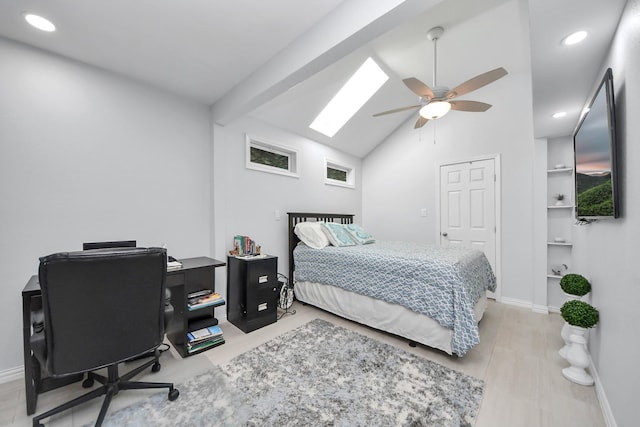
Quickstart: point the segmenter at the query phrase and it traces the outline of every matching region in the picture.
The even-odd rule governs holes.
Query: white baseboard
[[[0,372],[0,384],[5,383],[24,378],[24,366],[17,366],[19,367],[10,368],[6,370]]]
[[[549,308],[544,305],[536,305],[528,301],[511,298],[505,297],[501,297],[497,302],[503,303],[509,305],[530,309],[534,312],[544,314],[549,314]]]
[[[589,369],[591,374],[594,379],[594,384],[597,397],[600,404],[606,426],[609,427],[617,427],[617,424],[607,398],[596,368],[595,367],[590,355],[589,356],[590,365]]]

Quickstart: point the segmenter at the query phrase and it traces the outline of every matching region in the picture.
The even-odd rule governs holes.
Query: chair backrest
[[[118,248],[52,254],[40,259],[39,278],[42,293],[47,353],[47,372],[56,376],[92,370],[125,360],[150,351],[161,344],[164,336],[164,297],[166,278],[166,250],[162,248]]]

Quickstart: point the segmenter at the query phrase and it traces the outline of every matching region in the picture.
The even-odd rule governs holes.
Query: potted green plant
[[[564,303],[560,311],[563,318],[569,326],[569,345],[565,352],[560,354],[569,362],[571,366],[562,370],[562,373],[565,378],[575,383],[582,385],[593,385],[595,379],[585,370],[589,365],[586,330],[595,327],[599,321],[599,314],[598,310],[586,302],[578,300],[571,300]]]
[[[568,324],[575,327],[587,329],[592,328],[599,322],[599,314],[598,310],[586,302],[578,300],[572,300],[564,303],[560,311],[563,318]]]
[[[560,281],[560,286],[565,294],[581,297],[587,294],[591,291],[591,285],[589,281],[582,275],[573,273],[570,273],[563,276]]]

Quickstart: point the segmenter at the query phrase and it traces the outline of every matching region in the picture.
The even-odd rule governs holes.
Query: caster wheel
[[[169,391],[168,398],[171,401],[175,401],[179,396],[179,390],[174,388]]]
[[[152,365],[152,372],[156,373],[156,372],[160,371],[161,367],[161,364],[158,362],[157,362]]]
[[[93,386],[94,384],[94,379],[92,378],[88,378],[83,381],[82,386],[84,388],[89,388]]]

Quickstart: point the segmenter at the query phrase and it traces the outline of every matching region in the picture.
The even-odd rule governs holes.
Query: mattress
[[[330,246],[322,249],[313,249],[301,243],[294,249],[295,274],[294,281],[328,284],[361,295],[404,307],[413,312],[429,317],[445,328],[452,331],[452,351],[461,356],[480,341],[474,310],[476,304],[488,290],[495,290],[495,277],[483,252],[459,248],[448,248],[412,242],[377,242],[372,244],[343,247]]]

